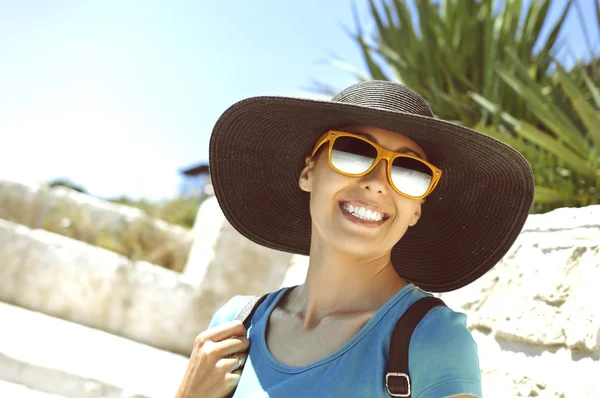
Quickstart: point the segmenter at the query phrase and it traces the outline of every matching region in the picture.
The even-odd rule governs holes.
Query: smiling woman
[[[210,396],[333,397],[450,397],[483,396],[477,347],[466,325],[466,315],[450,309],[431,294],[459,289],[482,276],[502,258],[520,233],[533,201],[533,176],[529,165],[516,150],[475,131],[434,118],[426,101],[407,87],[390,82],[370,81],[351,86],[328,102],[277,97],[254,97],[231,106],[216,123],[210,144],[210,166],[216,196],[228,220],[239,232],[255,242],[271,248],[311,256],[305,283],[255,298],[236,296],[218,310],[207,330],[199,334],[177,397]]]

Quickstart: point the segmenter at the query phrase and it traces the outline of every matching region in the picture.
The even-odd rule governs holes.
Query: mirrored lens
[[[391,178],[393,183],[398,190],[408,195],[417,197],[425,194],[432,180],[433,172],[427,165],[415,159],[403,157],[399,157],[393,160]]]
[[[366,172],[373,163],[377,156],[377,152],[376,148],[366,142],[356,138],[348,137],[337,137],[332,148],[331,158],[331,162],[334,167],[343,172],[350,174],[360,174]]]

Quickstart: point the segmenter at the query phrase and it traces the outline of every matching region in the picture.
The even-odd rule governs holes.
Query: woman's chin
[[[341,251],[352,257],[362,258],[371,257],[369,258],[380,257],[390,252],[390,250],[383,248],[379,248],[381,244],[381,239],[369,239],[364,236],[360,236],[355,234],[344,233],[346,234],[340,234],[338,238],[332,244],[338,248]]]

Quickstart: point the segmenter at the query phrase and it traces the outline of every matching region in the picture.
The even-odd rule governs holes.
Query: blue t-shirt
[[[288,366],[280,362],[269,352],[265,338],[266,321],[277,303],[288,288],[283,288],[268,295],[255,311],[248,332],[250,343],[248,358],[238,385],[233,397],[255,398],[274,397],[296,398],[315,397],[389,397],[384,383],[391,335],[398,320],[408,307],[417,300],[430,294],[409,283],[384,304],[352,339],[332,354],[307,366]],[[416,327],[411,339],[409,350],[409,369],[411,381],[412,398],[438,398],[464,394],[482,397],[481,377],[477,347],[476,343],[466,325],[466,315],[443,306],[432,309]],[[252,296],[235,296],[216,312],[211,321],[209,328],[235,319],[238,313],[250,300]]]

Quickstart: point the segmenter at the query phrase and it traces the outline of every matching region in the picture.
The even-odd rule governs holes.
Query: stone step
[[[0,303],[0,379],[11,388],[25,388],[40,394],[44,393],[67,398],[160,398],[173,396],[186,369],[187,358],[98,330],[4,303]],[[3,394],[0,390],[0,397],[13,397]]]
[[[21,398],[64,398],[63,396],[59,395],[52,394],[31,389],[21,385],[0,380],[0,397]]]

